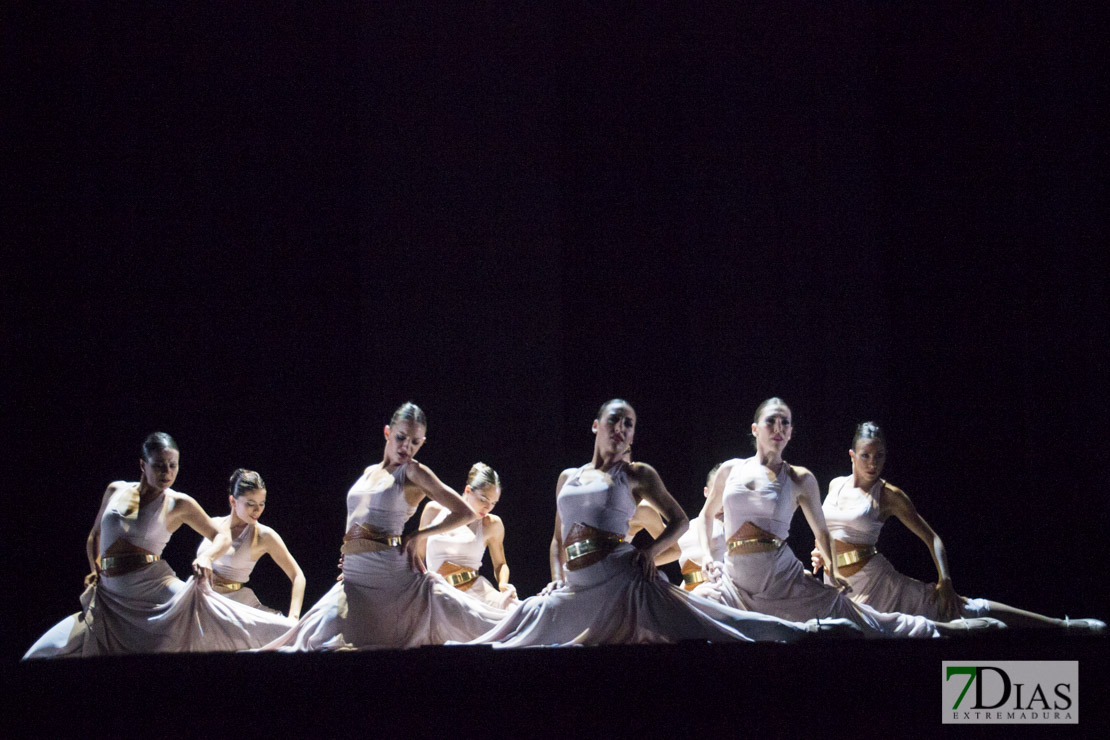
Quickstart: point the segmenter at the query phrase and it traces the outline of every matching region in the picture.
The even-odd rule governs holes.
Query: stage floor
[[[292,655],[163,655],[10,663],[5,667],[7,737],[37,736],[124,737],[214,737],[234,731],[236,737],[286,737],[292,734],[343,737],[564,737],[707,737],[706,732],[733,738],[758,729],[764,738],[806,732],[812,737],[945,736],[1015,735],[1100,736],[1110,718],[1106,637],[1061,635],[1057,632],[1011,630],[968,638],[929,640],[814,640],[798,644],[624,646],[496,651],[488,648],[433,647],[404,651]],[[1079,725],[1025,728],[941,725],[941,661],[1074,660],[1080,661]]]

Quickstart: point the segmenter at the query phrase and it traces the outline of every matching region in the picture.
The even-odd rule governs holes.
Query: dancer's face
[[[179,451],[171,449],[162,449],[155,453],[151,460],[140,459],[142,480],[149,486],[159,491],[170,488],[176,479],[179,468]]]
[[[484,517],[490,513],[499,501],[501,494],[501,490],[499,486],[488,485],[477,489],[475,489],[468,485],[464,489],[464,496],[467,502],[471,507],[480,517]]]
[[[242,521],[249,523],[257,522],[265,509],[267,493],[265,489],[253,489],[238,497],[229,496],[232,509],[236,517]]]
[[[623,403],[614,403],[606,407],[600,419],[594,421],[592,429],[597,436],[597,444],[602,451],[614,456],[622,456],[632,445],[635,430],[636,416],[631,406]]]
[[[410,420],[403,420],[391,425],[385,425],[384,432],[386,440],[386,457],[391,463],[399,465],[405,463],[414,457],[425,441],[425,427]]]
[[[765,451],[781,453],[788,443],[792,435],[792,419],[790,410],[787,406],[777,405],[765,408],[758,421],[752,425],[752,432],[756,440],[757,448]]]
[[[853,472],[858,482],[862,483],[866,487],[873,485],[880,477],[885,464],[886,454],[885,445],[882,441],[874,439],[861,439],[856,444],[855,449],[848,451],[852,460]]]

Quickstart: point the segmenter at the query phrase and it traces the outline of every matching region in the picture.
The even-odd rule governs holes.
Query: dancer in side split
[[[631,405],[617,398],[604,404],[593,421],[594,449],[590,463],[564,471],[557,482],[555,528],[550,550],[552,583],[540,594],[525,600],[503,623],[474,641],[501,647],[670,642],[694,639],[727,642],[762,640],[789,641],[801,639],[818,626],[791,622],[768,616],[739,611],[686,593],[656,573],[655,558],[672,546],[688,524],[687,517],[668,492],[655,469],[642,462],[631,463],[623,459],[636,431],[637,416]],[[639,501],[646,501],[660,512],[667,525],[649,545],[639,550],[625,540],[631,518]]]
[[[209,586],[213,562],[232,542],[226,526],[218,526],[191,497],[171,489],[178,475],[180,456],[178,445],[168,434],[158,432],[148,436],[142,446],[139,482],[116,481],[108,486],[85,547],[92,572],[85,578],[86,588],[81,597],[82,610],[56,624],[29,649],[24,659],[134,653],[243,650],[256,647],[283,634],[293,624],[291,620],[239,604],[215,594]],[[212,541],[212,545],[193,561],[194,577],[182,582],[160,555],[172,534],[184,524]]]
[[[724,510],[724,532],[728,532],[725,561],[726,602],[787,619],[838,618],[851,620],[870,636],[934,637],[945,633],[1003,626],[995,620],[981,619],[943,625],[916,615],[882,613],[854,603],[841,591],[848,586],[833,566],[828,574],[837,587],[826,585],[807,572],[786,542],[793,513],[800,507],[815,537],[817,547],[822,553],[830,550],[830,538],[822,512],[816,479],[808,469],[786,463],[781,455],[793,435],[792,412],[782,399],[772,397],[758,406],[752,426],[756,456],[723,462],[701,513],[704,552],[710,552],[711,525],[720,509]]]
[[[1105,631],[1105,623],[1097,619],[1057,619],[981,598],[970,599],[956,594],[950,573],[946,549],[941,539],[921,515],[904,491],[881,478],[887,455],[885,435],[875,422],[863,422],[857,427],[849,453],[853,474],[833,479],[823,506],[823,513],[833,540],[837,573],[849,582],[851,600],[881,611],[897,611],[942,620],[973,616],[990,616],[1012,627],[1056,627],[1095,632]],[[927,584],[900,573],[876,548],[881,528],[891,516],[900,521],[928,547],[937,571],[937,583]],[[818,548],[810,554],[815,574],[827,561]]]
[[[426,441],[427,420],[423,411],[413,403],[406,403],[396,410],[382,432],[385,440],[382,462],[367,467],[347,492],[347,526],[342,545],[342,578],[301,619],[292,630],[263,649],[293,651],[392,648],[404,648],[469,640],[489,630],[503,618],[505,611],[468,597],[439,578],[426,572],[418,554],[426,538],[470,523],[477,517],[466,501],[414,457]],[[439,523],[403,535],[404,526],[427,497],[449,512]]]

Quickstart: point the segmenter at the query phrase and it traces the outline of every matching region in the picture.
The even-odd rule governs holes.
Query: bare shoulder
[[[791,464],[788,467],[788,474],[794,484],[802,485],[811,482],[816,484],[816,478],[812,472],[807,468]]]
[[[905,508],[912,507],[912,502],[906,493],[899,487],[884,481],[881,491],[881,497],[880,504],[881,508],[886,509]]]
[[[406,478],[414,480],[427,480],[435,477],[434,473],[429,467],[413,458],[406,464],[405,471]]]
[[[106,501],[110,500],[112,496],[119,492],[135,485],[136,483],[120,480],[109,483],[104,494],[103,495],[102,500]]]
[[[255,525],[257,529],[257,534],[259,541],[264,543],[273,540],[281,540],[281,539],[277,532],[272,527],[258,523]]]
[[[504,524],[502,519],[498,516],[491,513],[486,516],[487,521],[485,525],[488,531],[492,533],[504,533]]]
[[[654,467],[647,463],[643,462],[632,462],[627,465],[628,477],[633,480],[640,481],[647,479],[658,478],[658,473]]]
[[[732,458],[721,463],[718,469],[717,475],[720,476],[722,473],[727,474],[744,462],[744,459],[740,458]]]
[[[199,503],[194,498],[187,494],[167,489],[164,493],[171,506],[195,506],[199,507]]]
[[[420,489],[421,496],[425,490],[432,486],[437,479],[433,472],[425,465],[413,459],[406,464],[404,475],[406,485],[406,489],[413,487]]]

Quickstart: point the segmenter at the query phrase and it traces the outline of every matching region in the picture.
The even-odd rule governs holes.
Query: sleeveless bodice
[[[636,503],[629,489],[626,463],[618,462],[605,473],[600,473],[588,465],[578,469],[564,484],[557,498],[557,504],[562,526],[562,536],[565,540],[574,524],[581,523],[597,529],[622,535],[628,532],[630,520],[636,508]]]
[[[100,555],[104,554],[117,540],[122,539],[155,555],[160,555],[172,535],[166,528],[162,514],[165,500],[165,492],[161,492],[158,496],[139,507],[138,512],[127,515],[118,509],[120,505],[126,506],[129,499],[128,495],[115,494],[102,515],[100,538]],[[135,488],[139,484],[128,484]]]
[[[241,533],[234,538],[231,548],[213,563],[213,571],[218,575],[228,580],[242,583],[246,583],[258,560],[251,560],[251,546],[255,538],[256,524],[252,523],[244,527]],[[198,555],[211,545],[211,540],[205,539],[199,545],[197,551]],[[224,517],[213,520],[221,524],[228,517]]]
[[[426,564],[429,571],[437,571],[445,561],[476,570],[480,568],[486,548],[483,518],[469,525],[464,525],[447,532],[438,533],[428,538],[426,552]],[[432,526],[442,522],[450,512],[444,509],[432,522]]]
[[[823,505],[823,511],[830,535],[835,539],[862,545],[876,545],[883,523],[880,518],[880,495],[885,482],[880,479],[866,492],[852,486],[852,475],[834,479],[830,484],[829,491]]]
[[[781,539],[786,539],[789,534],[790,523],[797,505],[787,463],[783,462],[776,479],[753,489],[748,488],[743,481],[749,465],[759,465],[757,458],[748,458],[733,467],[724,487],[723,502],[725,517],[725,529],[729,536],[736,532],[745,522],[749,522]]]
[[[347,495],[348,516],[347,521],[347,532],[357,523],[388,534],[400,534],[405,524],[415,511],[417,506],[409,505],[404,496],[407,463],[400,466],[393,471],[391,483],[375,474],[361,476],[352,486]]]
[[[681,565],[689,561],[700,563],[706,560],[722,560],[726,549],[725,533],[723,524],[719,519],[715,518],[712,526],[709,557],[704,556],[698,533],[702,525],[700,516],[690,520],[690,526],[677,541],[680,549],[679,564]]]

